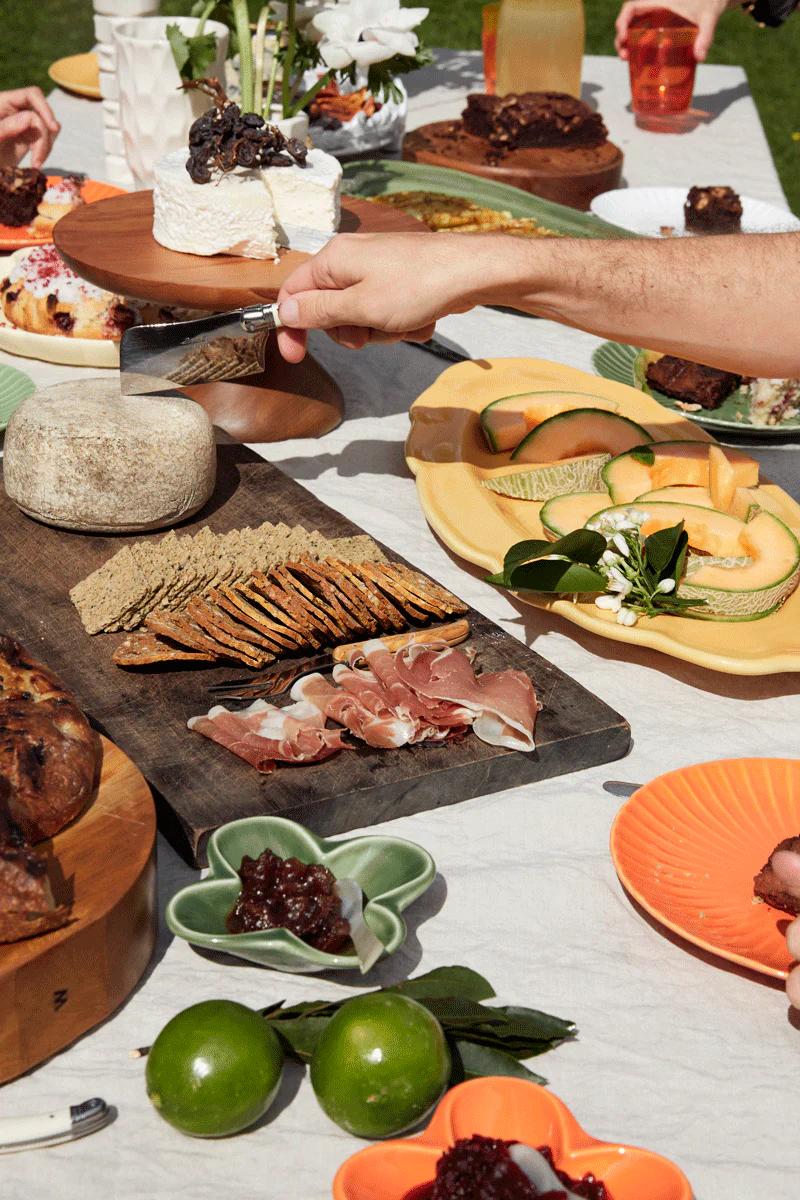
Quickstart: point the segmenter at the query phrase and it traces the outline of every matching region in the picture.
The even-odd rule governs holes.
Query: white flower
[[[355,62],[359,67],[366,68],[375,63],[385,61],[397,55],[414,56],[418,46],[418,37],[410,31],[428,16],[428,8],[402,8],[398,0],[346,0],[335,4],[328,4],[313,16],[307,30],[308,36],[319,43],[319,52],[327,67],[340,71]]]
[[[616,567],[610,567],[608,574],[608,591],[618,593],[622,596],[626,596],[631,590],[632,585],[629,579]]]
[[[659,582],[656,589],[658,593],[669,594],[675,590],[675,579],[671,578],[666,578]]]
[[[600,561],[606,566],[611,567],[618,566],[622,560],[619,555],[610,550],[607,550],[602,553]]]
[[[622,605],[622,597],[603,594],[595,598],[595,604],[598,608],[618,613]]]
[[[638,619],[636,612],[629,608],[622,608],[617,614],[616,620],[618,624],[629,627],[636,624]]]
[[[630,553],[628,544],[622,533],[617,532],[611,539],[613,544],[623,557],[629,557]]]

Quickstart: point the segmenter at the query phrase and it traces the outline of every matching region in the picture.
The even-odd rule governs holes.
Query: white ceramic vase
[[[94,11],[98,14],[111,17],[130,18],[152,15],[158,12],[159,5],[158,0],[94,0]]]
[[[155,165],[164,155],[187,146],[189,129],[193,121],[211,106],[210,98],[197,91],[181,91],[180,78],[166,34],[167,25],[176,24],[189,36],[195,35],[198,22],[193,18],[146,17],[115,24],[113,32],[117,53],[117,76],[120,110],[120,122],[127,160],[139,189],[153,186]],[[207,72],[225,82],[225,61],[228,43],[228,28],[217,22],[206,22],[206,32],[216,34],[218,56]]]

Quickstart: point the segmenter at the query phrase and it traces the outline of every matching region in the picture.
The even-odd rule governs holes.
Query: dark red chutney
[[[239,871],[242,889],[234,907],[226,919],[226,927],[231,934],[282,928],[289,930],[311,946],[324,952],[338,953],[351,948],[349,922],[341,916],[341,901],[335,890],[335,877],[328,868],[319,864],[306,864],[295,858],[282,859],[267,849],[256,859],[244,855]]]
[[[566,1191],[538,1192],[509,1155],[509,1147],[516,1143],[476,1135],[471,1138],[457,1141],[438,1161],[435,1181],[420,1186],[407,1193],[405,1200],[535,1200],[566,1200]],[[545,1146],[538,1150],[549,1162],[559,1179],[571,1192],[585,1200],[612,1200],[603,1183],[589,1173],[580,1180],[574,1180],[555,1166],[551,1150]]]

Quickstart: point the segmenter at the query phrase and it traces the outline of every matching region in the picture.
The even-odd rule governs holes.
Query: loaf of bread
[[[202,407],[180,395],[122,397],[117,379],[92,378],[59,384],[34,393],[12,415],[5,438],[4,479],[7,493],[25,513],[48,524],[85,532],[143,531],[173,526],[199,510],[212,495],[216,474],[216,451],[213,427]]]
[[[29,845],[53,836],[77,817],[91,800],[99,779],[102,754],[101,742],[72,695],[53,672],[30,656],[23,646],[12,638],[0,635],[0,942],[16,941],[57,927],[67,921],[68,909],[54,904],[48,882],[46,860],[32,851]]]

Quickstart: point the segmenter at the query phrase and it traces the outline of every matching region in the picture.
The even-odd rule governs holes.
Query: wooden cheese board
[[[62,676],[96,724],[134,759],[156,791],[160,825],[187,860],[202,865],[210,832],[229,820],[264,813],[292,818],[327,836],[620,758],[630,747],[630,730],[623,717],[473,609],[467,613],[482,669],[521,668],[529,673],[544,705],[536,726],[537,751],[526,755],[486,745],[471,735],[456,743],[385,751],[365,747],[310,766],[281,768],[264,776],[219,746],[186,730],[187,719],[210,708],[209,685],[243,673],[241,668],[122,671],[110,659],[120,635],[87,636],[67,592],[121,546],[125,538],[66,534],[27,519],[4,494],[0,500],[0,547],[5,573],[2,611],[5,628]],[[362,531],[244,446],[220,445],[218,487],[209,505],[182,529],[192,531],[207,525],[219,532],[260,524],[265,519],[303,525],[331,537],[349,537]],[[504,819],[501,805],[495,819]]]
[[[138,769],[117,746],[103,737],[103,761],[98,793],[83,815],[51,840],[35,847],[52,863],[50,870],[55,902],[71,902],[70,920],[65,926],[52,932],[0,947],[0,1084],[9,1081],[59,1051],[110,1015],[133,990],[150,961],[156,936],[155,810],[150,789]]]
[[[282,283],[309,255],[295,251],[282,250],[278,263],[216,254],[210,257],[179,253],[162,247],[152,236],[153,204],[151,191],[138,191],[76,209],[60,221],[53,232],[58,252],[79,275],[114,293],[160,304],[220,312],[276,299]],[[186,390],[206,410],[214,423],[239,441],[255,443],[324,435],[341,422],[344,397],[335,382],[310,355],[300,365],[289,365],[280,357],[274,338],[268,345],[264,372],[237,381],[207,384]],[[424,224],[392,208],[354,197],[343,197],[340,233],[425,232]]]

